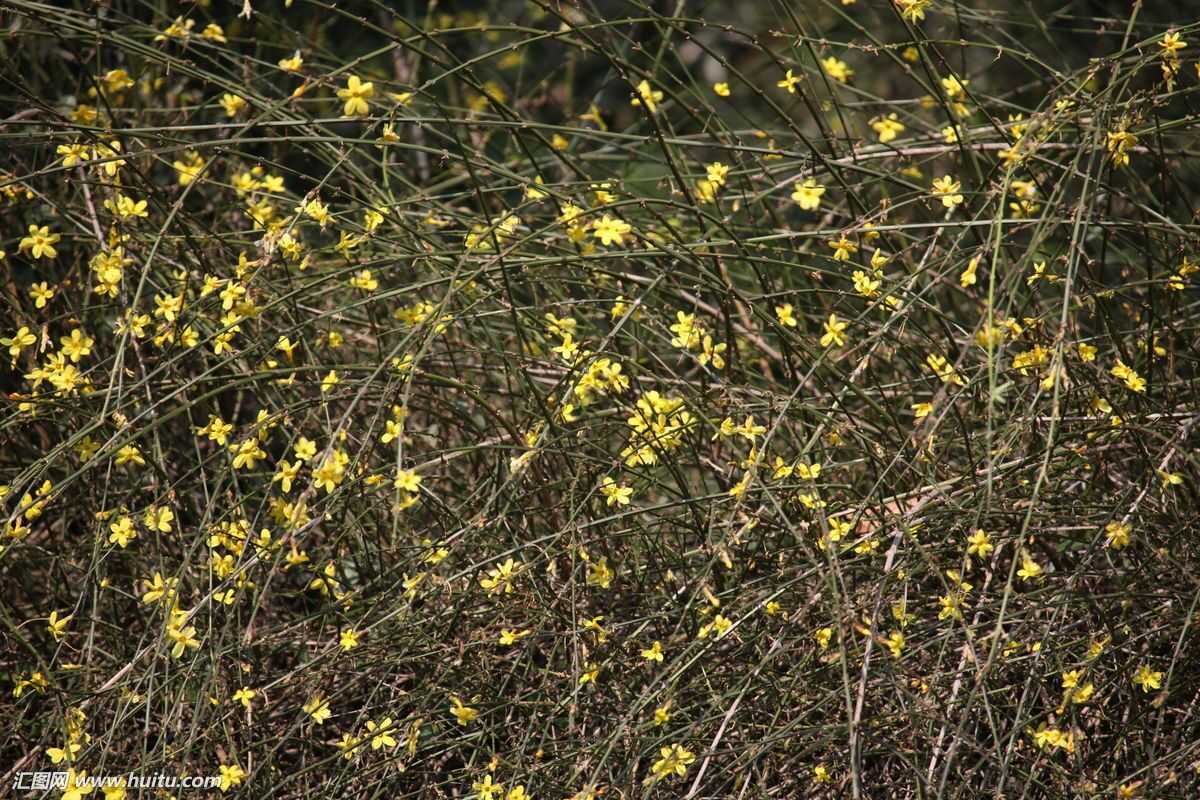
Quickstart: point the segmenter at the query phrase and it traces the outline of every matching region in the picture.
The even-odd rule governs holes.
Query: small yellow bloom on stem
[[[657,104],[663,101],[664,96],[662,91],[652,89],[648,81],[642,80],[636,88],[637,94],[631,101],[631,106],[638,107],[644,105],[652,113],[657,112]]]
[[[899,134],[905,130],[905,126],[897,120],[897,113],[892,113],[884,117],[878,118],[871,122],[871,127],[877,134],[880,143],[888,143],[894,140]]]
[[[1163,672],[1154,670],[1148,665],[1142,664],[1137,670],[1131,681],[1141,688],[1144,693],[1149,693],[1150,691],[1160,689],[1162,685],[1162,680],[1164,676]]]
[[[310,698],[302,707],[302,711],[307,714],[318,724],[322,724],[331,717],[331,712],[328,701],[319,694]]]
[[[65,634],[67,625],[74,615],[69,615],[60,618],[57,611],[52,611],[47,622],[47,627],[53,637],[56,641],[60,641]]]
[[[827,348],[834,346],[840,347],[845,345],[846,341],[844,333],[849,324],[847,321],[839,320],[836,315],[831,313],[828,320],[824,324],[824,333],[820,340],[820,345]]]
[[[952,209],[963,202],[964,198],[960,192],[962,183],[947,175],[933,181],[932,190],[934,197],[940,199],[945,208]]]
[[[618,218],[613,218],[606,214],[592,223],[593,236],[606,246],[615,245],[620,246],[624,244],[623,237],[633,230],[629,224]]]
[[[651,766],[651,777],[647,779],[647,784],[670,777],[682,777],[686,774],[688,766],[695,761],[695,755],[680,744],[676,743],[660,749],[660,758]]]
[[[825,187],[818,184],[815,178],[809,177],[803,183],[796,185],[791,195],[791,199],[799,205],[802,210],[812,211],[819,207],[821,197],[826,192]]]
[[[788,327],[797,327],[797,322],[793,313],[793,307],[790,303],[775,307],[775,311],[778,322],[782,325]]]
[[[369,112],[369,106],[367,100],[374,96],[374,88],[372,82],[362,82],[358,76],[352,74],[347,80],[347,84],[345,88],[337,90],[338,98],[344,100],[343,115],[348,116],[366,116]]]
[[[858,247],[844,235],[838,240],[827,242],[834,251],[832,258],[836,261],[849,261],[851,255],[858,251]]]
[[[247,101],[243,98],[237,95],[230,93],[224,93],[220,99],[219,103],[228,118],[234,118],[243,110],[247,107]]]
[[[469,724],[477,718],[479,714],[478,710],[464,705],[460,699],[456,696],[451,696],[451,712],[460,726],[465,726]]]
[[[854,74],[854,70],[849,67],[845,62],[833,56],[822,59],[822,66],[826,73],[831,78],[842,83],[846,83]]]
[[[57,233],[50,233],[49,226],[39,227],[31,223],[28,227],[28,235],[21,239],[18,249],[21,253],[28,251],[34,259],[46,258],[51,260],[57,256],[57,251],[54,245],[61,240],[61,235]]]

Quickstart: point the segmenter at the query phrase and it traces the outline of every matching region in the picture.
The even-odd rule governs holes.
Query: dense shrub
[[[1197,28],[1188,3],[867,1],[447,4],[254,0],[172,3],[0,0],[4,73],[0,122],[3,405],[0,411],[0,659],[6,788],[22,771],[69,770],[71,800],[83,774],[220,775],[220,789],[177,791],[267,797],[689,798],[1196,797],[1200,788],[1196,615],[1200,594],[1197,506]]]

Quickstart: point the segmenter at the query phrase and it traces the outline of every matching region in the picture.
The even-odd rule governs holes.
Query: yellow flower
[[[34,299],[36,309],[44,308],[53,297],[57,291],[55,287],[52,287],[45,281],[33,284],[30,289],[30,296]]]
[[[478,710],[464,705],[460,699],[456,696],[451,696],[451,712],[460,726],[465,726],[469,724],[477,718],[479,714]]]
[[[578,683],[579,687],[589,683],[596,683],[600,669],[599,665],[595,662],[588,662],[581,673]]]
[[[857,270],[852,273],[852,279],[856,292],[867,298],[872,298],[878,296],[878,290],[881,284],[881,281],[871,278],[865,271]]]
[[[374,96],[374,88],[371,82],[363,82],[355,75],[350,75],[345,88],[337,90],[338,98],[344,100],[343,112],[345,116],[366,116],[369,112],[368,99]]]
[[[800,78],[794,76],[792,69],[787,69],[784,79],[777,82],[777,87],[785,89],[789,93],[795,93],[795,85],[800,82]]]
[[[303,59],[298,49],[293,56],[284,58],[278,61],[278,66],[285,71],[294,72],[298,72],[303,64]]]
[[[631,101],[631,106],[638,107],[644,104],[650,113],[655,113],[657,109],[657,103],[662,102],[664,96],[662,91],[652,89],[648,81],[642,80],[636,88],[637,94]]]
[[[494,782],[492,774],[487,774],[483,781],[474,782],[471,790],[477,793],[474,800],[493,800],[495,795],[499,795],[503,796],[503,784]]]
[[[1172,30],[1167,32],[1159,42],[1161,56],[1165,59],[1172,59],[1177,58],[1177,52],[1187,46],[1186,41],[1181,39],[1178,33]]]
[[[393,481],[393,486],[398,489],[408,492],[415,493],[420,491],[420,485],[422,478],[411,468],[406,470],[399,470]]]
[[[367,721],[367,729],[371,747],[374,750],[384,747],[393,747],[397,746],[398,742],[392,734],[393,726],[393,722],[392,718],[388,717],[377,723],[371,720]]]
[[[82,744],[73,742],[65,748],[51,747],[46,749],[46,753],[50,759],[52,764],[58,764],[64,761],[72,761],[74,757],[82,748]]]
[[[540,188],[545,183],[539,175],[533,184],[526,185],[524,191],[524,199],[533,202],[537,202],[548,197],[547,193]]]
[[[790,303],[775,307],[775,311],[778,322],[782,325],[788,327],[797,327],[797,322],[793,314],[793,307]]]
[[[128,516],[123,516],[109,526],[110,530],[110,534],[108,538],[108,542],[117,544],[122,549],[126,548],[130,542],[138,536],[132,518]]]
[[[28,250],[34,259],[46,258],[51,260],[57,256],[57,250],[53,245],[60,241],[61,235],[57,233],[50,234],[49,226],[40,227],[31,223],[28,227],[28,235],[21,239],[18,250],[23,253]]]
[[[840,519],[834,518],[828,520],[829,532],[828,538],[832,542],[839,542],[849,534],[851,530],[851,525],[848,519]]]
[[[294,454],[298,461],[306,461],[314,457],[317,449],[315,443],[302,435],[297,441],[293,449]]]
[[[1064,691],[1064,702],[1079,704],[1086,703],[1094,693],[1094,684],[1090,682],[1080,685],[1081,670],[1070,670],[1062,674],[1062,683]]]
[[[1148,693],[1152,690],[1160,689],[1162,685],[1162,680],[1164,676],[1163,672],[1154,670],[1148,665],[1142,664],[1137,670],[1131,681],[1141,688],[1144,693]]]
[[[668,777],[682,777],[686,774],[688,766],[696,760],[694,754],[677,743],[660,749],[660,758],[652,765],[650,782],[661,780]]]
[[[1129,165],[1130,161],[1129,151],[1137,145],[1138,137],[1122,128],[1114,131],[1107,132],[1107,150],[1114,165],[1118,167]]]
[[[56,148],[56,154],[62,156],[62,167],[69,168],[85,162],[89,159],[89,151],[87,147],[80,143],[76,142],[70,144],[58,145]]]
[[[508,594],[513,591],[512,580],[517,573],[518,569],[516,562],[509,557],[506,561],[488,570],[487,576],[480,579],[481,586],[488,591],[489,595],[502,594]]]
[[[354,756],[354,751],[363,743],[360,739],[347,733],[343,733],[341,740],[335,744],[341,752],[343,758],[350,761]]]
[[[248,438],[237,444],[230,446],[230,451],[234,453],[233,464],[234,469],[254,469],[258,461],[267,458],[267,453],[261,449],[257,438]]]
[[[219,788],[222,792],[226,792],[231,788],[241,785],[247,773],[237,763],[230,765],[219,764],[220,783]]]
[[[195,638],[196,628],[192,626],[185,626],[183,621],[186,617],[186,612],[178,611],[172,611],[172,618],[167,627],[167,636],[173,643],[171,654],[173,658],[180,658],[188,648],[198,649],[200,645],[199,640]]]
[[[912,24],[915,24],[924,19],[925,11],[930,4],[932,0],[893,0],[903,18]]]
[[[905,126],[897,120],[897,113],[892,113],[884,117],[877,118],[871,122],[871,126],[878,136],[880,143],[887,143],[893,141],[899,134],[905,130]]]
[[[820,200],[825,191],[825,187],[819,185],[814,177],[809,177],[802,183],[796,185],[791,195],[791,199],[799,205],[802,210],[812,211],[819,207]]]
[[[1162,487],[1164,492],[1174,486],[1182,485],[1184,481],[1183,475],[1178,473],[1170,473],[1163,470],[1156,470],[1162,482]]]
[[[339,639],[339,644],[343,651],[348,651],[358,646],[360,634],[353,629],[348,628],[341,631]]]
[[[1140,377],[1136,371],[1124,364],[1122,360],[1118,358],[1114,366],[1111,370],[1112,375],[1122,380],[1130,391],[1140,393],[1145,391],[1147,384],[1144,378]]]
[[[829,627],[824,627],[815,632],[814,637],[818,645],[822,650],[827,649],[832,639],[834,631]]]
[[[606,505],[610,507],[614,505],[625,506],[629,505],[633,493],[633,489],[617,483],[610,477],[606,476],[600,488],[601,493],[606,499]]]
[[[824,333],[820,340],[820,345],[827,348],[833,346],[843,347],[846,341],[844,333],[849,324],[847,321],[839,320],[836,315],[831,313],[828,320],[824,324]]]
[[[74,615],[68,615],[64,617],[60,618],[57,611],[52,611],[47,622],[47,627],[53,637],[56,641],[60,641],[65,634],[67,625]]]
[[[926,359],[926,364],[942,382],[947,384],[952,383],[962,386],[966,384],[966,381],[948,361],[945,357],[934,354],[929,354]]]
[[[224,93],[220,99],[219,102],[225,112],[226,116],[230,118],[236,117],[247,105],[247,101],[243,98],[237,95],[230,93]]]
[[[371,292],[376,290],[379,285],[378,280],[374,278],[371,271],[365,269],[357,272],[352,276],[349,282],[350,286],[364,291]]]
[[[858,248],[856,244],[851,241],[843,234],[839,240],[829,241],[828,244],[834,251],[832,258],[836,261],[848,261],[853,253],[857,252]]]
[[[173,578],[164,580],[160,572],[156,571],[151,581],[144,583],[145,591],[141,598],[142,604],[148,604],[160,600],[170,604],[174,599],[178,579]]]
[[[727,176],[730,170],[729,166],[725,165],[721,162],[714,162],[706,165],[706,174],[708,181],[718,186],[722,186],[726,185]]]
[[[1106,546],[1116,550],[1122,549],[1128,545],[1130,541],[1131,527],[1127,524],[1113,520],[1109,522],[1105,527],[1105,531],[1107,535]]]
[[[844,62],[835,57],[831,56],[822,60],[822,66],[826,73],[830,77],[840,82],[845,83],[854,75],[854,71]]]
[[[957,76],[951,74],[950,76],[941,78],[940,82],[944,93],[948,99],[954,100],[964,96],[966,87],[970,81],[961,79]]]
[[[945,208],[952,209],[963,202],[964,198],[960,192],[961,184],[951,176],[947,175],[933,181],[931,190],[935,198],[939,198]]]
[[[711,632],[715,632],[718,639],[721,638],[732,628],[733,622],[724,615],[717,613],[711,622],[701,626],[697,633],[697,638],[704,639],[708,637]]]
[[[231,698],[233,702],[240,702],[245,708],[250,709],[252,706],[252,700],[257,695],[256,691],[247,687],[242,687],[235,692]]]
[[[968,555],[973,555],[982,559],[987,557],[994,549],[994,545],[992,544],[988,535],[983,529],[978,529],[968,537],[968,544],[967,551]]]
[[[77,772],[73,769],[68,769],[65,784],[62,788],[61,800],[81,800],[84,796],[93,792],[95,787],[87,779],[87,773],[84,771]]]
[[[69,337],[60,337],[62,352],[70,358],[72,362],[77,363],[84,357],[90,354],[95,340],[91,337],[86,335],[80,328],[74,328]]]
[[[817,480],[821,474],[822,468],[821,463],[814,463],[810,464],[802,462],[797,462],[794,467],[795,473],[801,478],[805,480]]]
[[[720,343],[714,344],[711,335],[705,334],[702,344],[702,351],[697,357],[697,361],[703,366],[711,362],[713,368],[719,370],[724,369],[726,363],[723,355],[728,347],[728,343]]]
[[[968,263],[968,267],[960,274],[960,285],[964,288],[970,287],[976,283],[977,279],[977,269],[980,262],[980,256],[976,255]]]
[[[720,82],[713,85],[713,90],[716,95],[722,97],[728,97],[731,93],[728,83]]]
[[[664,659],[663,649],[660,641],[655,640],[650,648],[644,649],[639,652],[641,656],[648,661],[655,661],[661,663]]]
[[[623,236],[628,234],[632,229],[629,224],[618,218],[613,218],[606,214],[592,223],[593,236],[600,240],[601,244],[608,246],[615,244],[619,246],[624,244]]]
[[[1043,568],[1030,557],[1028,553],[1022,552],[1022,567],[1017,571],[1017,575],[1024,580],[1031,580],[1042,576],[1043,572]]]
[[[93,152],[93,159],[105,161],[99,168],[109,177],[115,177],[121,167],[126,163],[124,159],[117,158],[122,148],[119,141],[114,140],[107,142],[103,142],[95,146]]]
[[[9,355],[13,358],[14,365],[23,348],[36,342],[36,337],[32,334],[27,326],[21,326],[11,337],[5,338],[0,338],[0,344],[8,348]]]
[[[184,17],[177,17],[163,32],[154,38],[155,42],[163,41],[169,38],[187,38],[191,35],[191,31],[195,24],[195,20],[191,19],[184,20]]]
[[[499,644],[506,646],[510,646],[515,644],[521,639],[527,636],[531,635],[531,631],[526,630],[522,631],[507,629],[502,629],[499,636]]]
[[[186,186],[194,182],[204,168],[207,163],[195,152],[188,152],[184,154],[184,160],[174,160],[173,166],[177,173],[177,179],[180,186]]]
[[[319,694],[311,697],[302,707],[302,711],[310,716],[318,724],[322,724],[331,717],[331,712],[328,701]]]
[[[309,218],[317,222],[324,229],[328,225],[332,218],[326,205],[317,196],[307,200],[298,207],[298,210],[302,212]]]

